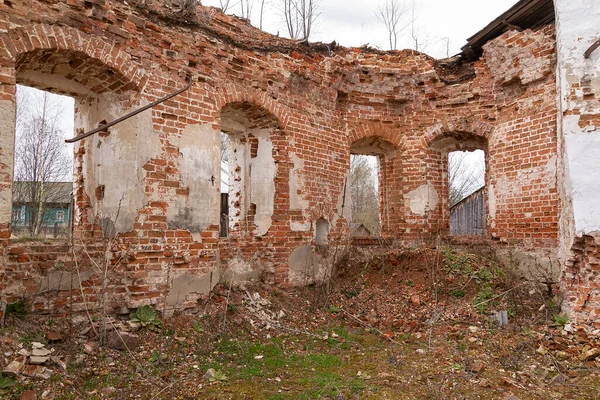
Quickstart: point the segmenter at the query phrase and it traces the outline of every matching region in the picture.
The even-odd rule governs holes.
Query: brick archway
[[[66,53],[76,56],[79,60],[84,59],[88,62],[86,71],[84,71],[88,76],[96,71],[91,71],[92,64],[104,70],[108,78],[105,86],[93,86],[89,88],[96,91],[105,90],[132,90],[141,91],[148,80],[147,73],[136,65],[128,53],[119,48],[117,44],[106,41],[73,28],[43,24],[36,24],[24,27],[16,28],[0,34],[0,40],[4,45],[0,50],[0,57],[10,61],[15,68],[11,71],[2,71],[5,84],[17,84],[16,73],[20,66],[24,69],[37,59],[47,59],[52,52]],[[73,70],[79,68],[83,70],[82,64],[74,65]],[[74,75],[69,78],[77,80],[78,76]],[[28,59],[27,64],[24,64],[24,58]],[[80,80],[85,78],[79,76]]]
[[[371,137],[376,137],[387,141],[399,148],[401,148],[402,142],[398,129],[391,126],[379,123],[358,123],[350,128],[348,132],[348,146],[350,146],[357,141]]]
[[[229,84],[222,87],[215,95],[216,102],[215,103],[216,117],[220,119],[221,111],[227,106],[234,103],[250,103],[265,110],[279,121],[279,129],[285,130],[290,119],[289,114],[280,103],[276,102],[273,98],[263,92],[233,84]]]
[[[469,136],[481,138],[488,141],[494,129],[494,126],[483,121],[473,121],[466,118],[447,120],[439,123],[427,129],[422,137],[422,143],[424,147],[429,148],[433,143],[453,132],[463,133]]]

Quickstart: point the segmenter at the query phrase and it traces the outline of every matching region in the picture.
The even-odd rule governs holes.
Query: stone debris
[[[44,347],[40,348],[34,348],[31,353],[31,356],[42,357],[48,356],[53,353],[52,352],[52,351]]]
[[[23,348],[19,350],[18,354],[25,357],[29,357],[31,354],[32,353],[27,350]]]
[[[20,400],[36,400],[37,398],[37,392],[32,390],[28,390],[23,392],[20,397]]]
[[[140,340],[139,336],[135,334],[122,331],[113,331],[108,334],[107,341],[107,345],[113,349],[122,350],[132,350],[136,348],[140,345]]]
[[[216,371],[213,368],[209,368],[204,375],[204,379],[209,381],[215,379],[216,375]]]
[[[24,362],[17,360],[13,360],[2,372],[3,375],[9,376],[14,378],[18,376],[24,370],[25,366]]]
[[[84,353],[89,354],[94,354],[97,349],[97,344],[93,342],[89,341],[83,345],[83,349]]]
[[[468,362],[465,368],[466,371],[475,373],[479,373],[483,371],[484,369],[484,364],[481,362]]]
[[[581,361],[591,361],[597,358],[600,354],[600,349],[596,348],[593,348],[583,352],[579,357]]]
[[[50,357],[32,356],[29,359],[29,363],[34,365],[38,365],[43,364],[50,359]]]
[[[47,340],[51,341],[52,342],[59,341],[63,338],[61,333],[54,331],[48,331],[46,335]]]
[[[60,358],[55,356],[54,356],[50,358],[54,363],[58,365],[62,370],[66,371],[67,369],[67,363]]]
[[[53,375],[53,371],[43,366],[39,365],[27,365],[22,372],[22,375],[35,378],[39,378],[47,380]]]

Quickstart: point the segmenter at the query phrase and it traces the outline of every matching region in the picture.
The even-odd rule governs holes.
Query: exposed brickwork
[[[567,261],[562,289],[568,309],[574,312],[577,319],[584,322],[593,323],[596,328],[600,328],[600,235],[587,235],[576,239],[572,248],[573,252],[573,257]]]
[[[53,2],[27,0],[0,5],[0,100],[13,101],[16,82],[86,97],[113,94],[119,107],[127,108],[153,101],[185,85],[187,76],[194,80],[193,88],[151,110],[152,132],[141,130],[136,134],[160,141],[160,151],[140,165],[144,207],[138,208],[131,228],[113,240],[107,254],[111,264],[110,292],[112,305],[133,307],[144,302],[158,303],[169,294],[172,277],[188,273],[199,278],[240,258],[272,284],[290,285],[288,257],[300,246],[314,245],[314,223],[321,217],[330,223],[329,241],[341,240],[349,233],[344,195],[352,145],[376,138],[386,147],[380,155],[380,211],[384,240],[411,243],[449,234],[447,152],[456,148],[484,148],[487,152],[487,183],[493,196],[489,201],[488,231],[493,239],[529,249],[556,247],[558,200],[553,172],[556,153],[556,107],[554,29],[551,25],[536,31],[508,32],[487,45],[482,60],[459,66],[448,74],[443,64],[415,51],[382,53],[340,48],[330,58],[326,49],[306,47],[261,33],[243,22],[210,9],[200,8],[197,26],[182,26],[114,0]],[[267,234],[257,234],[258,204],[248,204],[246,217],[233,228],[230,238],[220,239],[217,213],[195,233],[194,216],[170,220],[174,205],[195,202],[183,166],[194,161],[185,158],[182,144],[191,125],[218,131],[229,113],[246,117],[246,129],[268,129],[275,171],[273,211]],[[73,270],[72,256],[52,248],[3,244],[9,252],[0,270],[1,286],[11,288],[4,297],[31,294],[35,309],[54,309],[68,300],[81,305],[82,295],[62,290],[53,301],[39,293],[44,278],[59,267]],[[76,199],[76,255],[80,258],[89,243],[94,250],[92,259],[107,257],[98,254],[98,245],[107,227],[96,211],[111,188],[95,186],[86,192],[86,183],[94,181],[88,174],[101,166],[91,165],[92,141],[86,138],[75,153]],[[71,92],[67,84],[57,88],[48,74],[58,75],[78,84]],[[250,157],[255,160],[260,149],[256,136],[249,135]],[[192,307],[200,294],[194,293],[180,300],[183,307]],[[95,272],[89,279],[89,295],[99,294]],[[0,173],[13,174],[9,161],[0,158]],[[219,196],[206,178],[204,196]],[[95,128],[106,116],[96,115],[86,123]],[[107,144],[118,136],[109,130],[102,138]],[[21,247],[24,255],[10,254]]]

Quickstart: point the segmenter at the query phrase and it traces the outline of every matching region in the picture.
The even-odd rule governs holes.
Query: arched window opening
[[[486,206],[485,183],[485,154],[483,150],[473,151],[455,151],[448,154],[448,184],[450,215],[450,236],[486,236]]]
[[[379,193],[379,160],[377,156],[361,155],[355,155],[351,155],[350,172],[350,192],[352,208],[352,217],[350,229],[353,236],[378,236],[380,229],[380,219],[378,193]]]
[[[73,136],[74,114],[74,98],[52,93],[25,86],[18,85],[16,100],[16,121],[12,210],[11,227],[12,235],[17,237],[68,238],[71,232],[73,209],[73,147],[64,140]]]
[[[368,137],[355,141],[350,148],[350,169],[349,186],[351,205],[350,233],[353,237],[367,236],[380,236],[382,229],[382,217],[387,203],[385,194],[388,183],[386,179],[385,166],[395,154],[396,147],[388,141],[377,137]]]
[[[449,232],[451,236],[487,236],[487,212],[488,194],[486,190],[487,176],[486,177],[487,163],[486,159],[488,146],[486,138],[465,132],[454,132],[445,135],[434,141],[431,146],[433,150],[438,151],[440,155],[438,159],[441,163],[437,168],[439,180],[444,183],[441,189],[446,192],[447,205],[444,214],[449,220]]]
[[[272,132],[280,126],[278,120],[264,108],[247,102],[235,102],[224,107],[221,113],[221,187],[220,237],[229,237],[232,233],[253,231],[257,237],[266,234],[271,225],[274,208],[275,180],[277,166],[273,157],[273,145],[271,139]]]

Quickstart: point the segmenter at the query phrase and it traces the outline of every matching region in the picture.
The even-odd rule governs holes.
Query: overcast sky
[[[416,4],[418,33],[420,37],[428,42],[425,52],[437,58],[446,57],[447,53],[451,56],[458,53],[468,38],[476,33],[501,14],[515,4],[517,0],[415,0]],[[372,46],[387,50],[389,49],[386,30],[375,14],[378,7],[384,5],[387,0],[314,0],[320,3],[320,14],[310,41],[320,41],[328,43],[334,40],[345,46],[358,47],[368,43]],[[265,0],[271,4],[266,7],[263,29],[275,35],[278,31],[282,37],[287,35],[278,5],[283,0]],[[260,0],[249,0],[255,2],[251,19],[254,26],[259,26]],[[407,29],[405,37],[399,39],[398,49],[411,48]],[[240,15],[238,0],[230,0],[231,4],[235,4],[226,13]],[[220,0],[202,0],[202,4],[219,7]],[[410,10],[412,0],[404,0]],[[449,51],[447,49],[447,38],[450,42]]]

